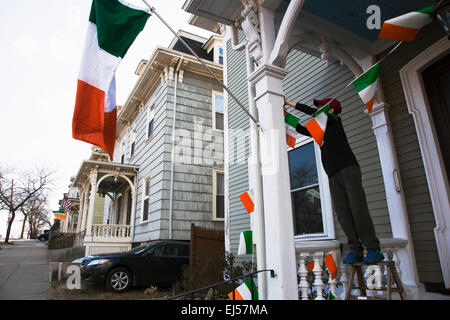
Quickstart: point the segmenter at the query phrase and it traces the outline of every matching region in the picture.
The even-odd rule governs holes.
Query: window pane
[[[215,112],[224,113],[224,97],[219,95],[216,95],[214,96],[215,100]]]
[[[154,130],[154,120],[151,120],[148,127],[148,136],[149,138],[152,134]]]
[[[148,219],[149,204],[149,200],[148,198],[144,200],[143,215],[143,221],[149,220]]]
[[[224,129],[224,115],[221,113],[216,113],[216,118],[215,129],[222,130]]]
[[[323,227],[320,197],[319,187],[318,186],[295,192],[292,193],[292,203],[294,219],[294,227],[295,235],[299,235],[315,233],[321,233],[324,231]]]
[[[216,218],[224,218],[224,196],[222,195],[216,195]]]
[[[150,194],[150,180],[148,177],[145,181],[145,196],[149,196]]]
[[[293,190],[304,187],[314,184],[318,184],[318,179],[314,147],[313,143],[310,143],[293,150],[289,152],[288,157],[289,155],[290,178],[291,184],[291,190]]]
[[[219,195],[224,195],[224,174],[220,173],[216,173],[216,193]]]

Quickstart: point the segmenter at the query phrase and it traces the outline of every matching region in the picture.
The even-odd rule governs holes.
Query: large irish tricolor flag
[[[436,4],[431,5],[426,7],[419,10],[402,15],[388,20],[384,22],[382,28],[378,37],[382,38],[399,41],[412,41],[416,36],[419,33],[420,29],[432,21],[430,14],[435,5]]]
[[[107,151],[111,159],[113,158],[115,139],[117,112],[115,94],[116,89],[115,80],[115,71],[131,45],[144,27],[149,16],[149,13],[122,0],[93,0],[89,20],[87,36],[78,78],[76,100],[72,126],[73,138],[96,145]]]

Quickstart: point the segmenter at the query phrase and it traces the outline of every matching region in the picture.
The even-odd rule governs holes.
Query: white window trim
[[[225,102],[225,100],[224,93],[219,91],[212,90],[212,127],[213,131],[219,132],[223,132],[224,130],[216,128],[216,120],[215,113],[216,115],[215,106],[215,96],[221,96],[224,100],[224,104]],[[223,114],[225,114],[224,112]],[[224,106],[225,108],[225,105]]]
[[[212,220],[215,221],[224,221],[224,218],[218,218],[217,216],[216,207],[217,183],[217,173],[223,174],[224,176],[224,169],[220,168],[213,168],[212,187]]]
[[[134,157],[136,153],[136,128],[134,125],[131,129],[130,133],[129,150],[130,157],[129,160],[133,158],[135,158]],[[134,152],[132,155],[132,145],[134,142]]]
[[[148,197],[149,201],[149,207],[148,205],[149,211],[149,212],[146,220],[143,219],[144,213],[144,203],[146,199],[146,181],[151,179],[151,176],[152,175],[148,174],[142,179],[143,187],[142,198],[141,205],[140,224],[145,224],[149,223],[150,211],[150,199],[151,195],[149,193]]]
[[[311,241],[316,240],[326,240],[335,239],[334,218],[328,177],[322,165],[320,148],[318,146],[311,137],[304,136],[297,139],[295,148],[297,148],[312,142],[314,145],[319,186],[322,216],[324,233],[318,233],[302,235],[295,235],[295,242]],[[288,152],[295,149],[288,147]]]

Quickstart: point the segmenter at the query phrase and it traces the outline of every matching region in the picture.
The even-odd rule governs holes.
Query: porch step
[[[368,289],[366,284],[364,278],[362,271],[362,265],[369,266],[369,264],[361,263],[357,263],[353,264],[349,281],[348,286],[346,291],[345,300],[358,299],[364,299],[371,300],[376,299],[391,300],[391,296],[392,292],[398,292],[400,296],[401,300],[404,300],[404,289],[401,283],[401,281],[396,269],[393,261],[384,261],[372,265],[376,265],[379,267],[384,266],[386,269],[387,284],[386,287],[377,288],[373,289]],[[367,290],[386,291],[386,295],[384,299],[380,297],[368,297],[366,291]],[[352,289],[360,289],[360,296],[358,297],[353,296],[350,294]],[[358,287],[353,287],[355,273],[357,275]],[[392,285],[393,280],[395,284],[395,288]]]

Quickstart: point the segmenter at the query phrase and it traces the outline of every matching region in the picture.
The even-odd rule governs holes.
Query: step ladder
[[[368,266],[372,264],[358,263],[352,264],[352,269],[345,297],[345,301],[356,297],[351,294],[351,289],[360,289],[360,296],[355,299],[381,299],[378,297],[368,297],[366,291],[366,290],[383,291],[387,291],[385,299],[390,301],[392,292],[398,292],[400,296],[401,300],[404,300],[404,289],[401,283],[401,281],[393,261],[384,261],[372,265],[384,266],[386,269],[386,273],[387,283],[386,288],[382,287],[380,288],[368,289],[363,276],[362,267],[363,265]],[[353,287],[355,274],[356,274],[358,283],[358,287]],[[395,284],[395,287],[392,287],[393,280]]]

